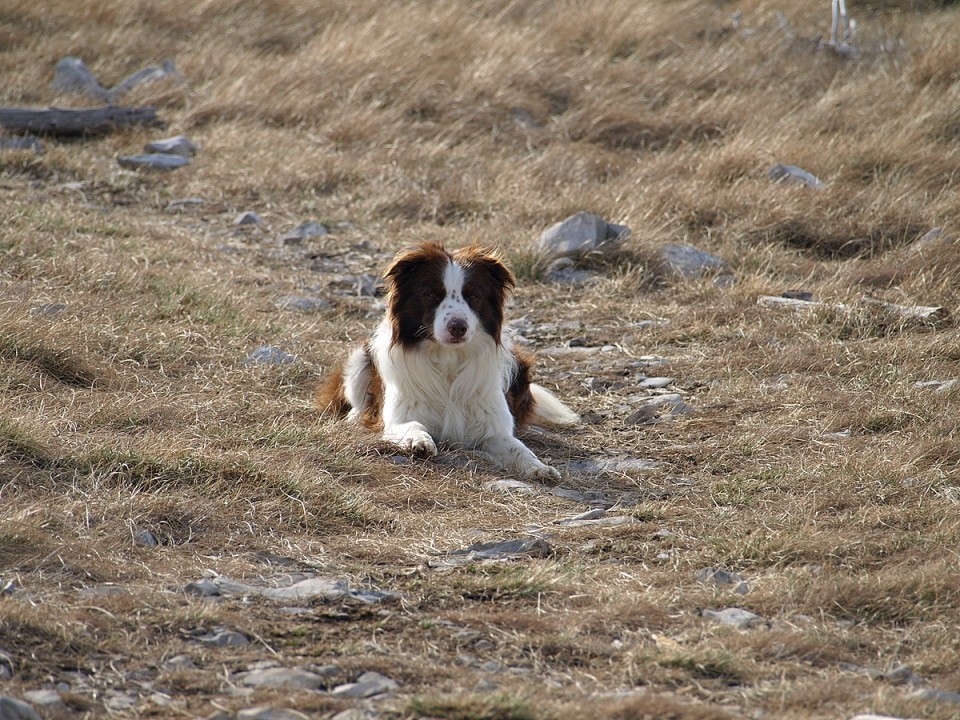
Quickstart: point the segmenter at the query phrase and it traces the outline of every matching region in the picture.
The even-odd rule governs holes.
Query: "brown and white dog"
[[[386,271],[387,313],[367,343],[352,352],[343,367],[329,378],[320,393],[320,404],[372,428],[382,428],[383,439],[415,454],[437,455],[437,441],[476,449],[490,456],[496,463],[527,478],[559,479],[559,471],[542,463],[514,434],[515,428],[536,420],[557,424],[573,424],[579,417],[544,388],[530,382],[532,359],[514,348],[502,331],[506,298],[516,283],[513,275],[495,255],[473,246],[448,253],[440,244],[425,243],[398,255]]]

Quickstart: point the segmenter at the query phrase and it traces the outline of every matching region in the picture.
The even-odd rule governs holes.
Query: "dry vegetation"
[[[165,135],[139,129],[0,155],[0,588],[0,663],[7,696],[59,685],[65,704],[46,715],[203,716],[266,704],[327,718],[358,703],[315,691],[243,690],[235,674],[268,660],[290,668],[337,664],[341,683],[374,669],[399,682],[399,692],[369,707],[388,718],[842,718],[869,711],[905,717],[955,718],[958,706],[918,701],[890,670],[905,664],[930,687],[960,692],[960,453],[956,437],[960,383],[939,392],[916,383],[956,378],[960,338],[954,322],[910,323],[860,303],[862,297],[956,309],[960,300],[960,9],[931,2],[855,2],[857,59],[816,48],[829,29],[829,2],[414,0],[403,2],[5,0],[0,8],[0,106],[83,104],[49,91],[56,60],[81,55],[106,85],[170,56],[185,79],[143,87],[124,103],[157,105],[170,134],[185,133],[202,147],[192,166],[163,176],[119,171],[114,158]],[[496,469],[451,449],[435,462],[399,462],[373,438],[319,417],[310,400],[318,377],[374,326],[376,300],[337,292],[336,272],[377,273],[395,250],[416,239],[496,245],[522,277],[511,314],[527,318],[542,378],[580,411],[603,419],[569,433],[527,433],[529,445],[564,471],[563,487],[625,499],[615,511],[637,519],[636,525],[564,528],[550,523],[588,508],[544,489],[532,495],[491,492]],[[540,230],[583,208],[632,227],[634,235],[618,256],[596,264],[597,281],[580,288],[545,282],[532,253]],[[384,604],[311,602],[296,616],[265,599],[200,599],[182,590],[208,571],[248,581],[303,570],[399,594]],[[733,287],[663,277],[649,261],[663,242],[687,242],[728,259],[738,276]],[[654,425],[624,425],[641,371],[673,376],[697,413]],[[554,552],[548,556],[436,568],[437,554],[483,540],[522,538],[541,526]],[[757,306],[757,296],[799,289],[854,309],[801,314]],[[655,459],[657,469],[634,475],[576,473],[568,463],[609,454]],[[798,164],[826,181],[822,192],[770,183],[766,172],[775,161]],[[349,224],[298,247],[279,244],[276,236],[306,219]],[[748,631],[701,618],[701,609],[749,609],[767,622]],[[299,365],[244,367],[246,354],[269,342],[301,357]],[[746,596],[695,579],[707,565],[741,573],[751,586]],[[327,296],[333,307],[310,315],[278,310],[276,299],[297,293]],[[255,639],[243,647],[209,647],[196,637],[222,625]],[[574,339],[589,346],[616,345],[614,352],[586,355],[551,351]],[[268,225],[240,233],[231,223],[240,210],[256,210]],[[918,248],[915,240],[937,225],[942,239]],[[648,354],[669,359],[662,370],[637,365]],[[206,201],[168,213],[170,201],[196,197]],[[192,668],[164,664],[178,654],[192,657]],[[158,548],[136,542],[143,530],[154,534]],[[57,315],[35,311],[52,302],[66,305]]]

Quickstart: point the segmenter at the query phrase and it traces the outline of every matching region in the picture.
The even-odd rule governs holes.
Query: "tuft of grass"
[[[495,696],[467,694],[455,696],[425,696],[412,698],[405,711],[417,718],[435,718],[439,720],[543,720],[551,716],[542,710],[535,711],[528,701],[504,695]]]

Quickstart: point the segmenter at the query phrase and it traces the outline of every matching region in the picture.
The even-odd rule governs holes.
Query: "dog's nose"
[[[447,329],[451,336],[458,339],[462,338],[466,335],[467,329],[467,324],[465,320],[461,318],[454,318],[447,323]]]

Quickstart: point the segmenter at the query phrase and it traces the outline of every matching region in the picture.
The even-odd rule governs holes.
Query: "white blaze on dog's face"
[[[433,336],[440,344],[461,344],[470,342],[476,333],[479,323],[479,319],[464,297],[465,269],[451,258],[444,269],[443,279],[444,295],[436,309],[433,324]]]

